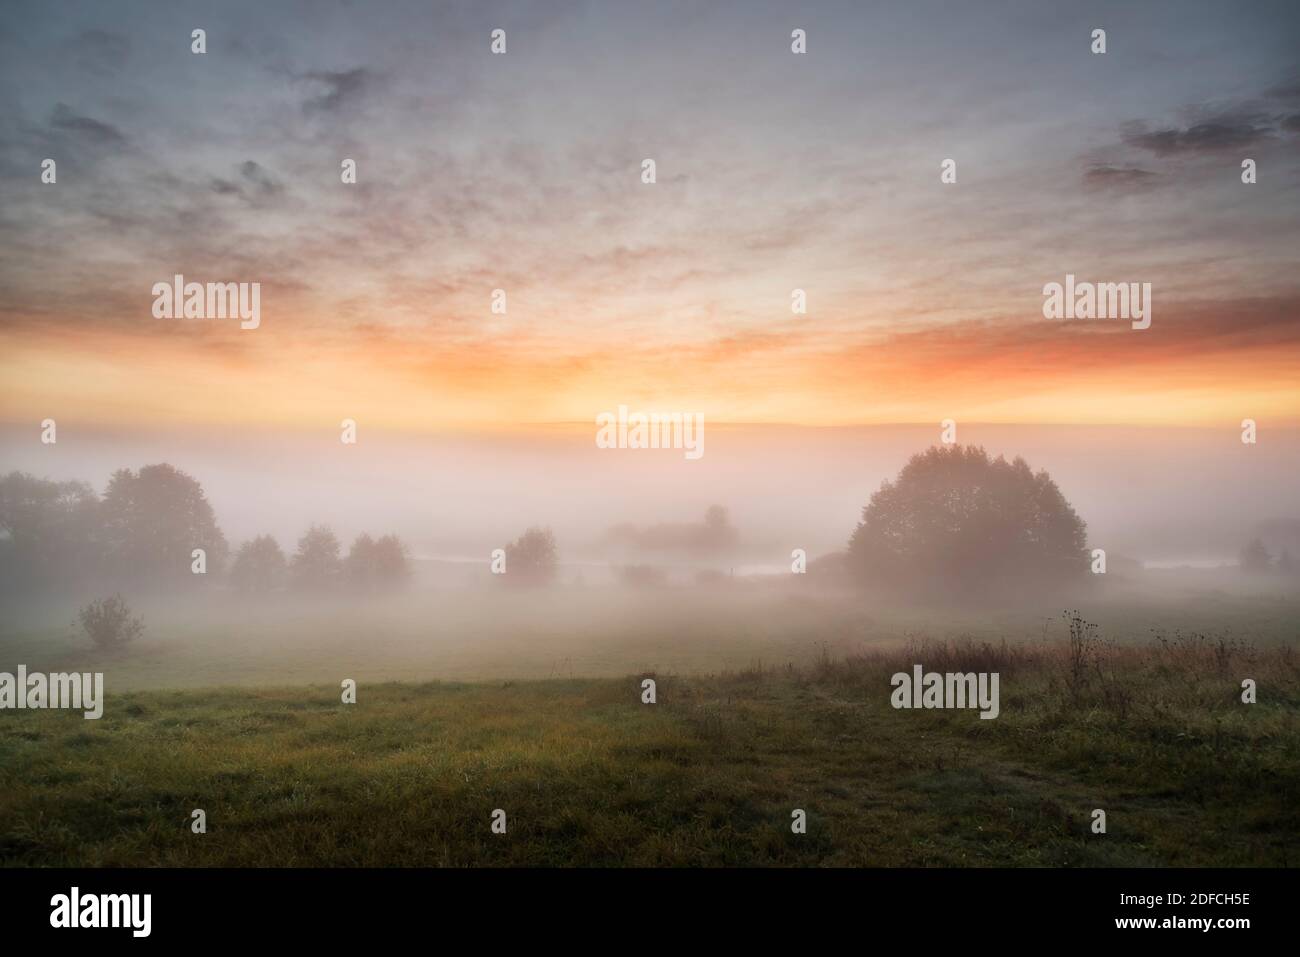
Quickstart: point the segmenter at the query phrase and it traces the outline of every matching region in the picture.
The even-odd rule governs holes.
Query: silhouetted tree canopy
[[[399,585],[407,582],[411,574],[408,549],[403,541],[393,533],[379,538],[376,542],[375,549],[378,578],[381,583],[388,585]]]
[[[717,548],[735,544],[738,536],[735,528],[731,525],[728,511],[723,505],[711,505],[706,511],[703,534],[699,543],[706,548]]]
[[[199,482],[170,465],[160,464],[115,471],[101,499],[87,483],[51,481],[16,471],[0,477],[0,591],[40,589],[85,591],[98,583],[173,586],[184,580],[220,579],[229,549]],[[397,535],[358,536],[346,560],[340,560],[340,543],[328,525],[313,525],[301,538],[291,561],[270,534],[241,543],[229,567],[227,582],[242,593],[269,593],[288,583],[303,590],[326,590],[345,583],[364,590],[399,586],[411,578],[407,547]],[[546,563],[538,541],[529,537],[518,557],[522,577],[529,577],[531,568],[544,579]],[[206,576],[192,575],[193,550],[200,547],[206,552]]]
[[[191,574],[192,551],[197,548],[205,549],[208,572],[215,573],[223,567],[228,549],[226,539],[217,525],[214,513],[198,481],[169,464],[146,465],[137,472],[123,468],[113,474],[100,504],[104,549],[107,560],[120,577],[152,583],[199,578]]]
[[[292,582],[295,587],[306,590],[323,590],[334,586],[339,580],[342,570],[342,564],[339,557],[340,545],[336,536],[328,526],[314,525],[299,539],[297,551],[292,560],[290,569]]]
[[[1239,562],[1241,570],[1251,573],[1259,573],[1268,571],[1272,565],[1272,557],[1263,541],[1259,538],[1255,538],[1242,548],[1239,555]]]
[[[386,535],[376,540],[367,534],[363,534],[354,541],[344,565],[345,576],[350,584],[362,590],[394,587],[409,581],[410,571],[406,546],[396,535]]]
[[[547,584],[554,580],[558,565],[556,544],[552,531],[548,528],[533,527],[527,530],[517,541],[506,546],[506,573],[504,577],[508,583],[519,585],[532,585]]]
[[[630,523],[624,523],[611,527],[604,538],[608,544],[637,550],[656,551],[677,551],[703,553],[718,551],[735,545],[739,537],[736,528],[731,525],[728,511],[723,505],[712,505],[706,511],[703,522],[694,523],[663,523],[640,528]]]
[[[287,572],[286,556],[275,539],[269,535],[262,535],[242,544],[236,552],[230,571],[231,584],[237,589],[244,592],[264,594],[272,591],[284,584]]]
[[[87,483],[74,481],[57,482],[14,471],[0,479],[0,580],[7,591],[24,590],[50,583],[78,584],[91,578],[102,569],[99,498]]]
[[[1045,470],[1034,473],[1023,459],[991,459],[982,447],[933,447],[912,457],[894,482],[887,481],[871,498],[849,543],[848,563],[855,576],[866,582],[931,593],[970,593],[997,583],[1027,583],[1067,579],[1087,572],[1086,527]]]

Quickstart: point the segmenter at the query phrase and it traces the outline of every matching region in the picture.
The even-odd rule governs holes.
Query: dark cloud
[[[1295,78],[1279,84],[1266,91],[1265,95],[1270,98],[1295,103],[1300,102],[1300,78]]]
[[[1184,125],[1158,126],[1142,121],[1126,123],[1121,128],[1121,140],[1124,145],[1148,152],[1158,158],[1182,156],[1212,155],[1227,151],[1240,150],[1266,142],[1286,133],[1296,132],[1300,115],[1295,110],[1300,104],[1300,78],[1291,78],[1267,89],[1255,97],[1238,100],[1226,107],[1221,103],[1204,103],[1183,108]],[[1094,185],[1116,182],[1135,186],[1144,177],[1114,174],[1104,171],[1107,164],[1101,164],[1096,175],[1085,173],[1085,179]]]
[[[308,112],[337,112],[355,101],[373,86],[375,77],[372,72],[363,67],[347,71],[314,71],[304,74],[299,78],[322,90],[306,101],[303,108]]]
[[[57,132],[69,134],[94,144],[106,146],[124,146],[127,142],[126,136],[114,126],[76,113],[67,105],[60,102],[55,107],[50,120],[50,128]]]
[[[274,179],[267,170],[252,160],[248,160],[240,165],[240,172],[244,179],[249,182],[258,194],[268,197],[282,193],[284,188],[282,184]]]
[[[274,201],[284,194],[285,190],[283,183],[273,177],[264,167],[252,160],[248,160],[239,165],[239,181],[222,178],[213,178],[210,183],[211,192],[221,196],[236,196],[251,205],[265,205]]]
[[[1248,147],[1270,138],[1274,132],[1272,123],[1267,117],[1257,114],[1237,116],[1226,116],[1194,124],[1188,127],[1148,130],[1145,124],[1131,124],[1123,130],[1122,139],[1127,145],[1146,150],[1159,157],[1175,155],[1211,153]]]
[[[1084,184],[1092,188],[1106,189],[1145,189],[1160,183],[1160,174],[1136,167],[1124,167],[1105,164],[1094,164],[1084,172]]]

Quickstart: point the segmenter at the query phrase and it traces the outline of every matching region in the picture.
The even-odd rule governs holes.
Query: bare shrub
[[[506,546],[506,574],[503,580],[512,585],[547,585],[554,581],[558,567],[557,547],[555,538],[550,528],[530,527],[520,538]]]
[[[1095,661],[1098,651],[1097,625],[1086,621],[1077,611],[1062,613],[1069,626],[1069,636],[1067,650],[1067,668],[1066,683],[1071,696],[1077,698],[1087,684],[1089,666]]]

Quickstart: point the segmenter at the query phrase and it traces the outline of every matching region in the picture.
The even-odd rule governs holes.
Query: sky
[[[1300,7],[1293,2],[997,3],[494,3],[380,2],[55,3],[9,7],[0,26],[0,421],[33,426],[46,417],[85,428],[258,428],[337,431],[341,418],[394,432],[524,430],[542,423],[584,423],[618,407],[703,413],[710,422],[825,426],[957,422],[1235,428],[1245,416],[1273,425],[1300,423]],[[1043,286],[1070,273],[1089,281],[1152,283],[1152,325],[1043,318]],[[261,283],[261,324],[154,318],[152,286],[181,273],[187,280]],[[807,54],[790,52],[792,29],[807,31]],[[490,32],[506,30],[507,53],[491,54]],[[791,290],[807,292],[807,314],[791,313]],[[1258,182],[1241,183],[1242,159],[1256,160]],[[207,53],[191,53],[192,29],[206,30]],[[1107,53],[1091,53],[1093,29],[1106,29]],[[493,289],[506,291],[507,314],[490,312]],[[341,182],[342,160],[356,160],[357,183]],[[40,181],[44,158],[57,161],[57,182]],[[956,183],[941,183],[940,163],[956,160]],[[657,182],[641,182],[645,158],[656,161]]]

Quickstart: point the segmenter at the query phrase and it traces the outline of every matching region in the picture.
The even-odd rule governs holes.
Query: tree
[[[274,538],[269,535],[262,535],[242,544],[236,552],[230,572],[231,584],[241,592],[265,594],[278,588],[285,580],[287,569],[287,561],[284,553]]]
[[[717,552],[735,545],[739,537],[736,528],[731,525],[727,509],[719,504],[707,508],[703,522],[683,523],[662,523],[642,528],[630,523],[621,523],[610,528],[605,537],[606,542],[612,545],[639,550],[666,551],[681,551],[697,553]]]
[[[192,553],[194,549],[204,549],[208,572],[219,570],[224,564],[228,546],[200,484],[190,476],[167,463],[143,466],[138,472],[123,468],[114,473],[105,492],[101,506],[106,557],[117,575],[149,581],[178,581],[191,576]]]
[[[306,590],[322,590],[333,586],[339,579],[342,567],[339,557],[340,544],[329,526],[313,525],[300,539],[290,567],[292,583],[297,587]]]
[[[728,511],[724,506],[714,505],[707,508],[699,544],[705,548],[710,549],[728,547],[735,544],[738,536],[736,530],[730,523]]]
[[[103,559],[100,529],[99,499],[89,485],[83,482],[57,482],[14,471],[0,479],[0,582],[8,589],[63,588],[89,580],[102,569]]]
[[[992,461],[982,447],[933,447],[912,457],[894,482],[886,481],[872,497],[848,545],[848,564],[856,579],[914,590],[946,593],[977,592],[995,584],[1060,581],[1083,573],[1087,568],[1086,527],[1046,472],[1033,473],[1021,457],[1009,463],[1002,456]]]
[[[508,582],[519,585],[536,585],[547,584],[555,579],[558,564],[555,539],[550,528],[530,528],[515,542],[506,546],[506,571],[505,578]]]
[[[344,562],[343,570],[344,576],[350,585],[361,590],[367,590],[377,583],[377,562],[375,554],[375,542],[369,534],[361,534],[354,542]]]
[[[375,543],[375,559],[378,581],[385,586],[397,586],[406,584],[411,577],[408,550],[400,538],[393,534],[380,537]]]
[[[367,534],[363,534],[354,541],[344,565],[345,577],[352,586],[362,590],[372,590],[378,588],[390,588],[404,583],[410,578],[406,547],[396,535],[386,535],[377,540]]]
[[[1255,538],[1242,548],[1239,555],[1239,563],[1242,571],[1254,574],[1268,571],[1272,564],[1272,557],[1264,543],[1259,538]]]

